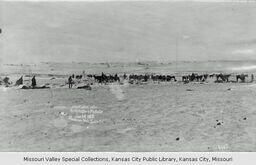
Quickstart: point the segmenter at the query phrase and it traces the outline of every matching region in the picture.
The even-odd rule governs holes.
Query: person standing
[[[34,75],[31,81],[32,81],[32,85],[31,83],[33,90],[35,88],[36,84],[36,79]]]
[[[72,80],[72,76],[71,75],[68,79],[68,82],[69,88],[72,88],[72,82],[73,84]]]

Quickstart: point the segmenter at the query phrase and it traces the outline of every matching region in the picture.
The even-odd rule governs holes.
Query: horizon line
[[[80,61],[82,62],[77,61],[65,62],[51,61],[47,61],[31,62],[27,62],[9,63],[10,62],[6,63],[4,62],[0,63],[1,66],[1,64],[6,65],[12,65],[29,64],[49,63],[64,63],[62,64],[69,63],[75,63],[79,64],[80,63],[97,64],[107,64],[122,63],[126,64],[141,63],[143,64],[152,63],[150,62],[154,63],[165,64],[179,62],[235,62],[256,61],[256,59],[245,59],[241,60],[237,59],[230,60],[224,59],[219,59],[221,60],[215,59],[217,60],[188,60],[170,61],[160,61],[148,60],[134,61],[126,62],[122,61],[110,62],[92,62]]]

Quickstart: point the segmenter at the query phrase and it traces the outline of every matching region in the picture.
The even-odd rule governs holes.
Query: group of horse
[[[88,78],[95,82],[103,84],[104,83],[109,83],[120,82],[120,80],[129,80],[127,81],[131,84],[138,82],[147,82],[151,80],[154,82],[164,82],[177,81],[175,77],[176,76],[169,75],[165,75],[159,74],[155,75],[151,74],[130,74],[129,76],[125,74],[117,75],[119,74],[113,74],[115,75],[110,74],[106,74],[102,72],[102,74],[101,75],[91,74],[86,75]],[[71,76],[77,79],[82,79],[79,77],[83,76],[81,75],[77,76]]]
[[[87,75],[87,77],[90,77],[88,78],[93,79],[97,82],[102,84],[103,83],[107,83],[120,82],[120,75],[119,77],[116,73],[115,75],[109,74],[108,75],[103,73],[103,71],[101,75],[91,74]]]
[[[187,75],[183,75],[182,78],[182,82],[183,82],[187,83],[192,81],[203,82],[207,80],[205,79],[207,79],[209,75],[207,74],[200,75],[196,73],[194,73]]]
[[[120,82],[120,80],[128,80],[129,83],[133,84],[139,82],[147,82],[151,81],[156,82],[169,82],[174,81],[176,83],[177,79],[174,75],[154,74],[132,74],[128,75],[124,74],[113,74],[115,75],[110,74],[106,74],[102,73],[101,75],[91,74],[90,74],[86,76],[98,83],[107,83]],[[188,75],[184,75],[181,77],[181,81],[185,83],[194,82],[204,82],[209,78],[216,78],[215,82],[218,83],[230,82],[231,74],[218,73],[210,74],[203,74],[193,73]],[[236,80],[235,82],[245,82],[245,81],[248,76],[247,74],[239,74],[235,75]],[[253,80],[253,73],[251,76],[252,82]],[[82,76],[81,74],[78,78],[79,78],[83,77]]]
[[[230,82],[230,77],[233,75],[229,74],[225,74],[221,73],[215,74],[217,73],[213,74],[204,74],[200,75],[196,73],[193,73],[189,75],[182,76],[182,81],[187,83],[192,81],[203,82],[207,80],[207,78],[212,78],[216,77],[216,81],[215,82],[217,83]],[[245,82],[245,79],[249,76],[246,74],[237,74],[236,76],[235,74],[236,81],[234,82],[239,82],[239,79],[241,82]],[[252,82],[254,78],[253,73],[251,76],[251,82]]]
[[[151,74],[152,75],[146,74],[143,75],[143,74],[136,75],[138,74],[132,74],[130,75],[129,76],[129,81],[131,84],[134,80],[135,81],[147,82],[151,80],[154,82],[169,82],[173,80],[173,81],[177,81],[175,77],[176,76],[170,75],[165,75],[159,74],[155,75]]]
[[[213,74],[212,77],[215,76],[216,78],[216,82],[230,82],[230,77],[233,75],[229,74],[225,74],[219,73],[221,74]],[[245,82],[245,81],[248,76],[247,74],[239,74],[235,75],[235,77],[236,78],[235,82],[239,82],[240,79],[241,82]],[[251,81],[252,83],[254,79],[254,75],[252,74],[251,74]]]
[[[208,78],[212,78],[216,77],[216,82],[229,82],[229,76],[230,78],[231,74],[221,74],[223,73],[217,74],[203,74],[201,75],[197,73],[193,73],[188,75],[183,75],[182,78],[182,82],[186,82],[185,83],[196,81],[197,82],[205,82]]]
[[[104,83],[107,84],[107,83],[120,82],[120,80],[128,80],[129,83],[132,84],[140,82],[150,82],[148,81],[157,82],[169,82],[174,81],[176,83],[177,79],[174,75],[154,74],[132,74],[128,75],[124,74],[106,74],[102,72],[100,75],[93,74],[89,74],[85,76],[90,79],[94,82],[102,84]],[[194,82],[204,82],[209,78],[214,79],[212,78],[216,78],[215,82],[218,83],[230,82],[231,74],[218,73],[210,74],[205,74],[191,73],[193,74],[184,75],[181,77],[181,81],[185,83]],[[239,74],[235,75],[236,80],[235,82],[245,82],[245,79],[249,76],[246,74]],[[72,78],[80,79],[84,76],[80,75],[75,76],[73,74]],[[251,78],[253,82],[253,74]]]
[[[136,84],[145,82],[146,83],[150,81],[155,83],[156,82],[169,82],[173,81],[176,82],[177,80],[175,76],[173,75],[153,74],[132,74],[128,75],[124,74],[106,74],[102,72],[102,74],[98,75],[97,74],[79,75],[72,75],[71,78],[79,80],[87,77],[92,82],[103,84],[113,83],[116,82],[121,83],[121,80],[127,80],[131,84]],[[232,74],[225,74],[221,73],[215,74],[203,74],[194,73],[187,75],[183,75],[181,81],[185,83],[194,82],[204,82],[209,78],[216,78],[215,83],[233,82],[235,81],[230,81],[231,75]],[[247,74],[239,74],[235,75],[236,80],[235,82],[245,82],[245,81],[248,76]],[[6,76],[4,79],[0,80],[0,85],[4,84],[2,85],[8,86],[12,84],[9,80],[10,80],[10,78]],[[16,81],[15,85],[19,85],[23,84],[23,76],[22,76]],[[253,82],[254,78],[254,74],[251,74],[251,82]]]

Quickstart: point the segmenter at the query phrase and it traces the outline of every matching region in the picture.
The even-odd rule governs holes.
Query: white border
[[[247,3],[256,2],[256,0],[0,0],[2,1],[6,1],[23,2],[27,2],[25,1],[34,2],[66,2],[98,2],[133,2],[131,1],[138,2],[140,1],[145,2],[214,2],[212,3],[217,2],[217,3],[224,2],[230,2]]]
[[[142,165],[140,164],[155,165],[166,165],[164,164],[173,165],[171,164],[180,165],[219,165],[217,164],[224,165],[255,165],[256,159],[256,152],[243,152],[245,153],[237,152],[4,152],[0,152],[0,164],[7,165],[29,165],[33,164],[40,165],[64,165],[75,164],[75,165],[82,164],[80,165],[94,164],[92,165],[99,164],[105,165],[112,164],[116,164],[120,165],[125,164],[125,165],[130,164],[137,164]],[[125,158],[130,158],[131,161],[110,161],[106,162],[98,161],[83,161],[75,162],[77,161],[70,162],[58,161],[60,162],[34,161],[35,162],[28,161],[24,161],[24,157],[53,157],[62,159],[62,157],[74,158],[77,157],[93,157],[106,158],[112,159],[112,157]],[[133,156],[139,158],[147,157],[145,158],[156,157],[154,158],[163,157],[175,158],[179,159],[179,157],[186,158],[202,158],[201,160],[204,158],[220,157],[224,157],[228,158],[232,157],[232,161],[227,162],[223,161],[218,162],[214,161],[207,162],[207,161],[192,161],[194,162],[186,161],[187,162],[179,161],[175,162],[171,161],[136,161],[132,161]]]

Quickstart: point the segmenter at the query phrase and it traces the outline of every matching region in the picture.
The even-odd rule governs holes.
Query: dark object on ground
[[[179,141],[181,139],[178,137],[177,136],[176,141]]]
[[[221,83],[225,82],[221,80],[218,80],[214,81],[214,83]]]
[[[231,90],[231,88],[226,89],[229,90]]]
[[[24,86],[23,85],[21,89],[31,89],[31,87]]]
[[[191,89],[186,89],[186,91],[194,91]]]
[[[76,88],[78,89],[84,89],[91,90],[92,89],[91,86],[87,85],[82,86]]]
[[[50,87],[45,86],[37,87],[25,86],[26,85],[22,86],[21,90],[22,89],[49,89]]]

